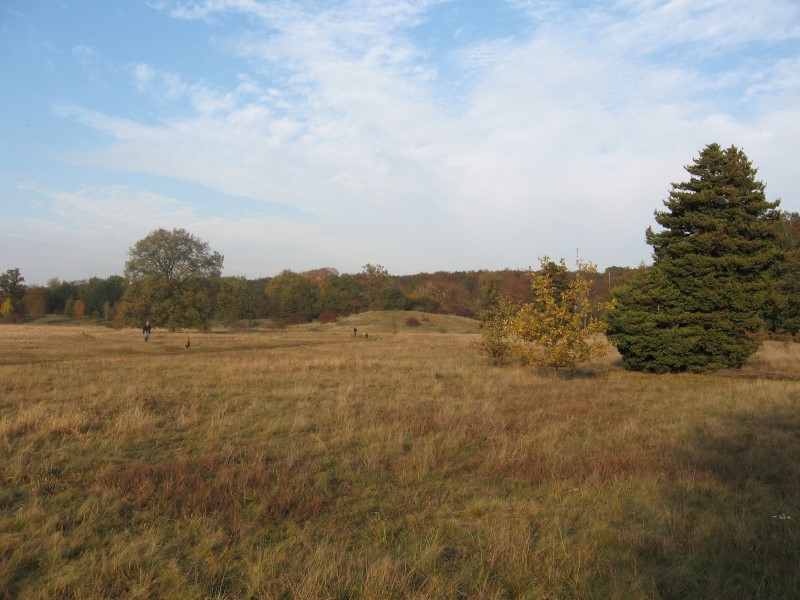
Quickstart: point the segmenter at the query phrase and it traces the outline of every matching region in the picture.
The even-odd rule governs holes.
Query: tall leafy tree
[[[14,308],[21,307],[22,303],[27,287],[24,283],[25,279],[21,274],[19,268],[8,269],[5,273],[0,274],[0,301],[10,301],[9,305]]]
[[[390,283],[390,276],[386,268],[379,264],[375,265],[368,263],[362,267],[360,277],[363,284],[364,294],[368,303],[368,308],[373,309],[379,308],[381,293]]]
[[[184,229],[174,229],[170,231],[163,229],[157,229],[135,244],[129,251],[129,258],[125,266],[125,275],[129,282],[139,281],[147,277],[155,276],[169,283],[193,279],[213,277],[221,274],[224,256],[215,251],[211,250],[208,243],[201,240]]]
[[[774,286],[770,280],[772,268],[781,261],[777,223],[779,201],[767,202],[764,184],[754,178],[757,172],[743,151],[733,146],[724,150],[717,144],[710,144],[703,149],[693,164],[686,167],[690,179],[673,185],[665,204],[667,210],[655,212],[656,222],[663,228],[659,231],[647,228],[646,242],[653,247],[654,266],[615,292],[615,307],[608,313],[609,338],[618,348],[628,368],[655,372],[678,371],[702,371],[741,366],[759,345],[749,335],[764,326],[764,312],[773,298]]]
[[[125,266],[125,276],[129,283],[119,307],[118,319],[127,324],[138,325],[148,318],[155,325],[166,327],[172,330],[189,327],[206,327],[214,311],[214,299],[223,263],[223,256],[210,248],[208,244],[183,229],[157,229],[136,243],[129,251],[129,258]]]

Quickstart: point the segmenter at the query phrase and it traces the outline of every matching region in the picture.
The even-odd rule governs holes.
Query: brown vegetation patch
[[[131,462],[119,473],[105,476],[102,481],[103,486],[114,489],[121,502],[120,511],[126,513],[136,510],[158,511],[169,518],[184,518],[192,516],[221,516],[232,522],[237,521],[237,514],[249,507],[260,512],[261,520],[266,526],[287,519],[300,523],[312,520],[322,515],[334,492],[334,482],[329,481],[311,465],[298,463],[292,464],[262,456],[248,457],[217,453],[208,453],[197,456],[180,454],[159,463]]]
[[[800,380],[800,375],[798,374],[781,372],[767,371],[750,371],[738,369],[725,369],[717,372],[718,375],[728,377],[762,379],[781,380],[788,380],[792,381],[796,380]]]

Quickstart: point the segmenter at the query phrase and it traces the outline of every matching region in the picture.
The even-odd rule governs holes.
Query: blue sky
[[[28,284],[122,274],[129,247],[156,228],[185,227],[225,256],[225,274],[252,278],[321,267],[356,273],[367,263],[384,265],[391,274],[480,269],[528,268],[542,256],[589,259],[600,266],[634,266],[651,258],[643,236],[673,183],[687,179],[684,169],[709,142],[742,147],[767,185],[768,199],[781,198],[783,210],[800,211],[800,3],[795,0],[332,0],[22,1],[0,1],[0,194],[0,270],[19,267]]]

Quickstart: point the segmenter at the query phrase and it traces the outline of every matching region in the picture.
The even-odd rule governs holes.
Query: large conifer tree
[[[654,265],[629,284],[615,291],[615,306],[609,313],[609,338],[618,348],[628,368],[654,372],[679,371],[702,371],[741,366],[759,345],[747,335],[762,327],[764,311],[773,289],[769,279],[772,268],[780,258],[781,251],[777,242],[778,201],[767,202],[764,191],[765,185],[755,179],[756,170],[742,151],[733,146],[724,150],[717,144],[709,144],[686,170],[691,176],[688,181],[673,185],[663,212],[656,211],[656,221],[664,229],[656,232],[649,227],[646,234],[647,243],[653,247]]]

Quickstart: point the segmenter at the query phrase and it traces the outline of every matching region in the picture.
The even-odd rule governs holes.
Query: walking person
[[[146,320],[146,321],[143,327],[143,331],[144,341],[147,343],[151,332],[151,325],[149,320]]]

